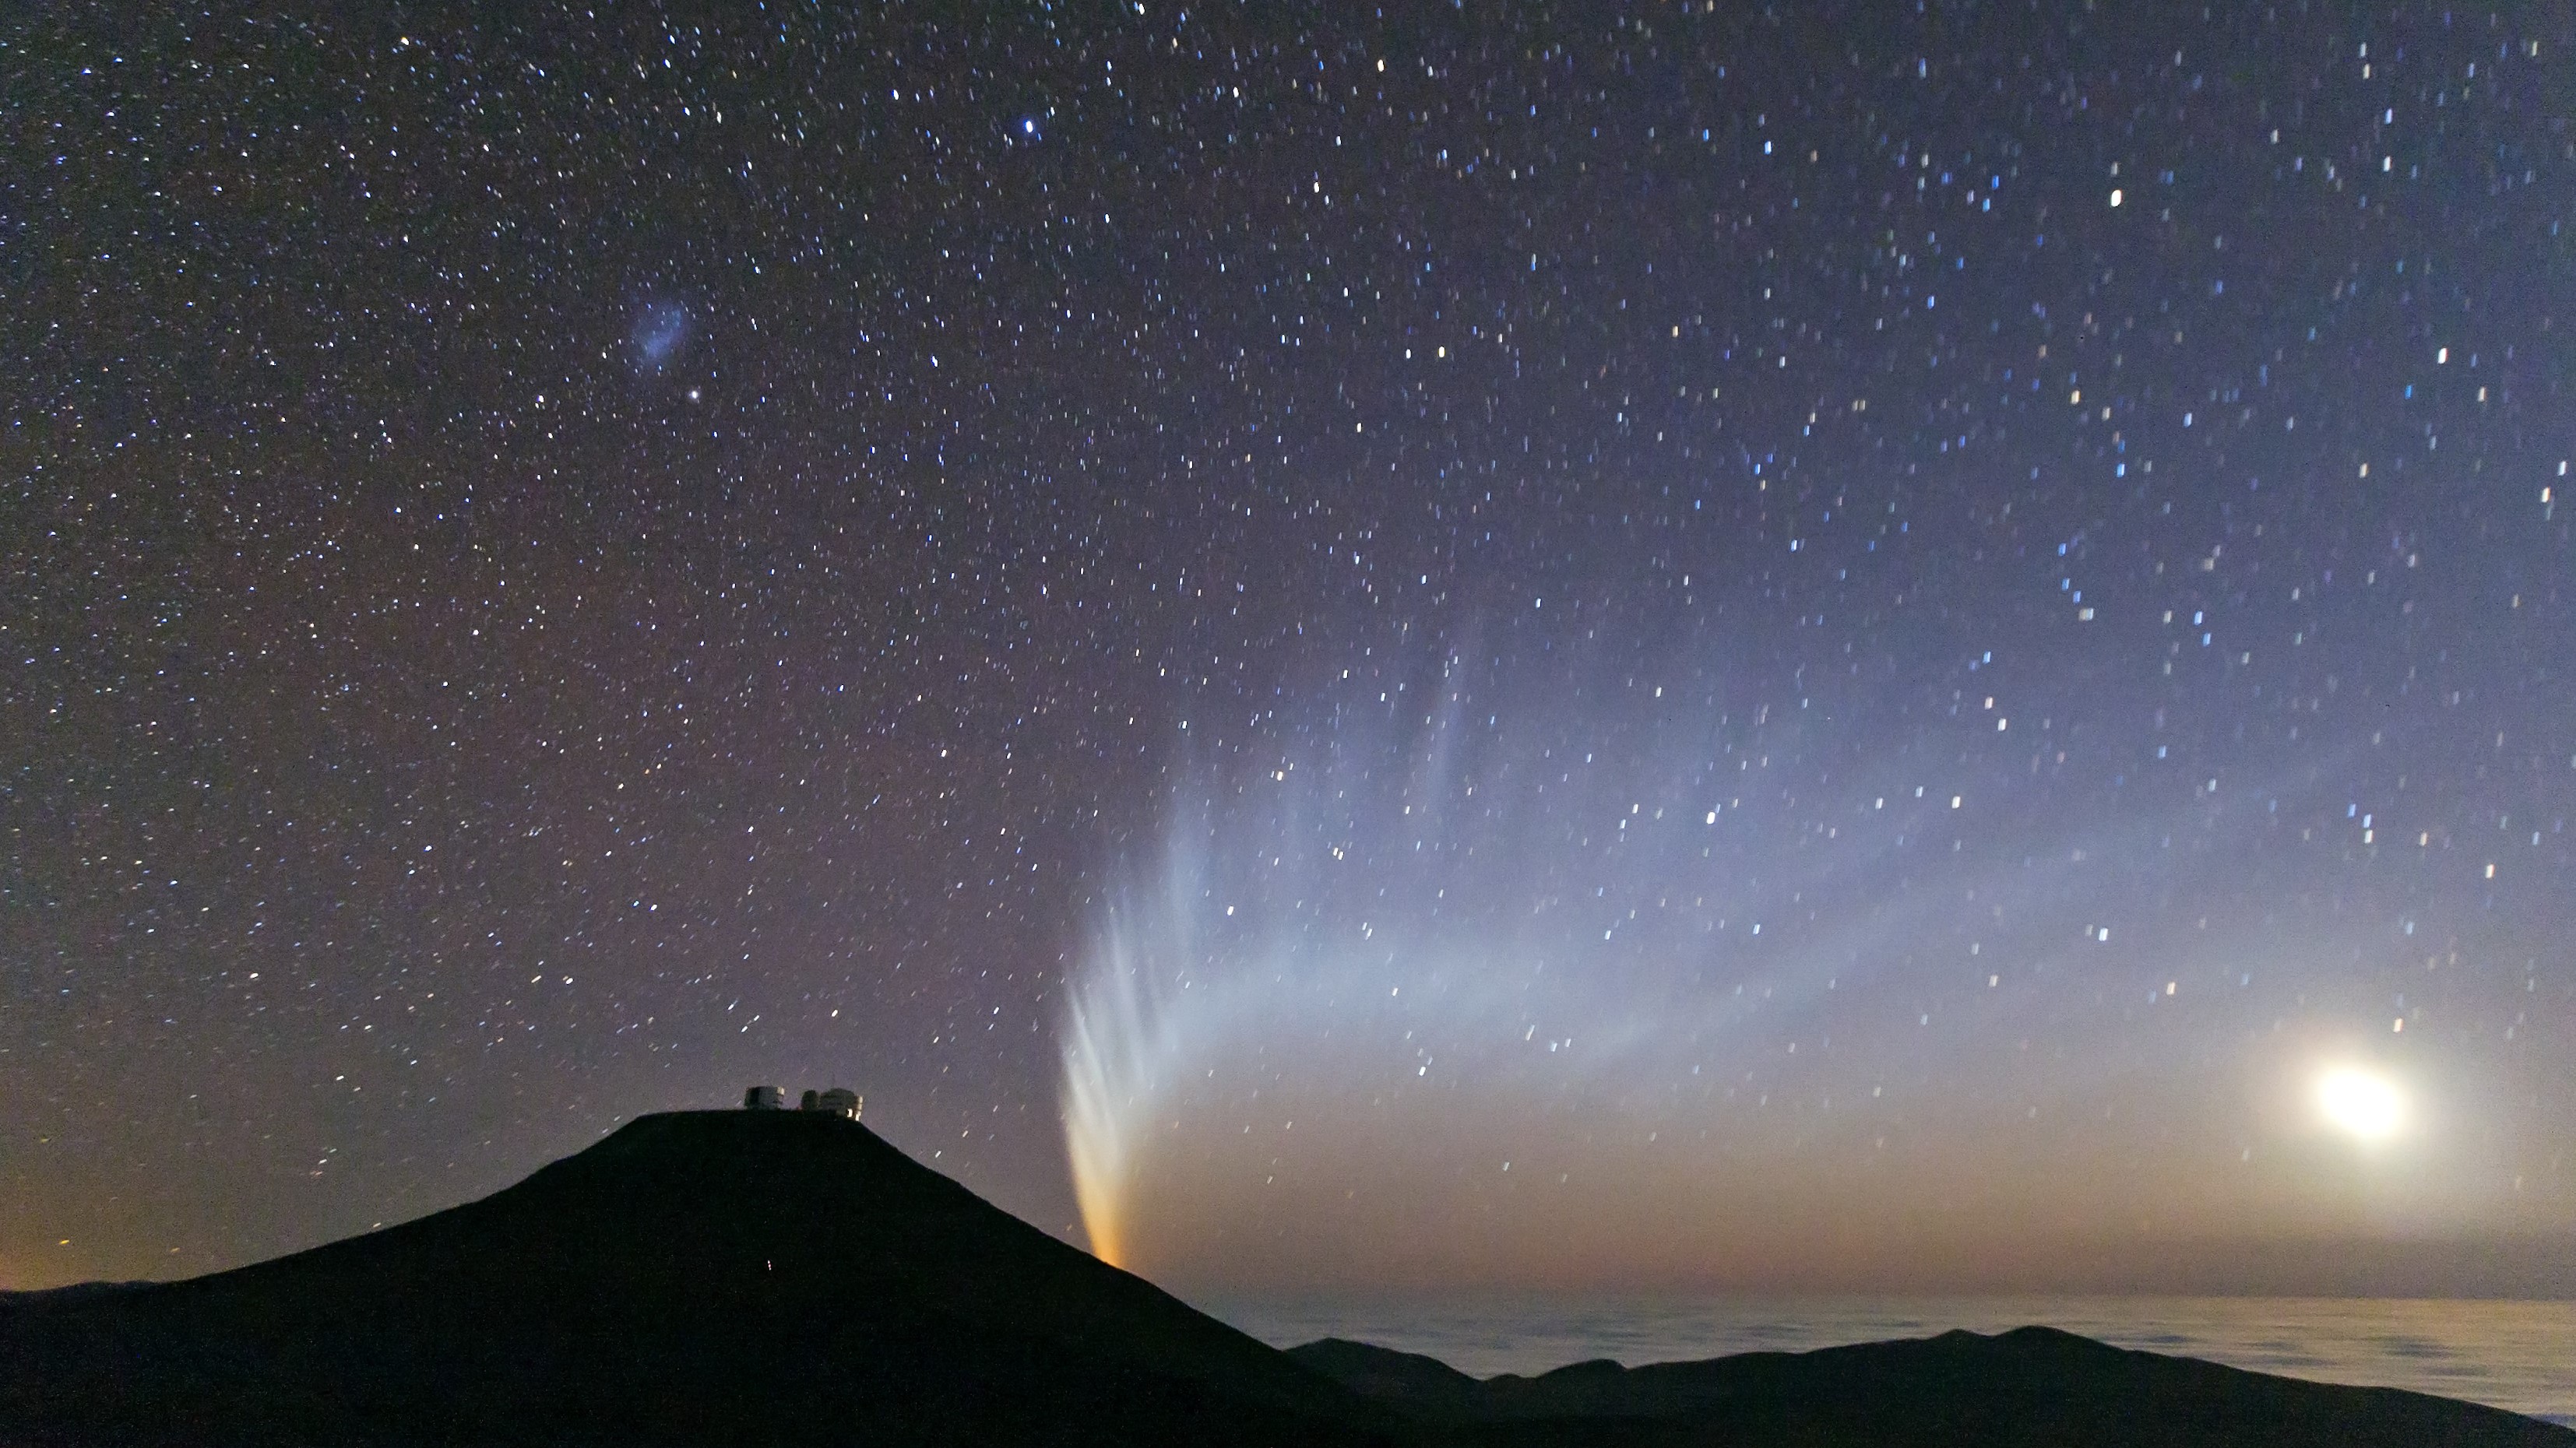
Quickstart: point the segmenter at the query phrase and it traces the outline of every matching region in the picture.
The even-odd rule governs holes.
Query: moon
[[[2385,1141],[2398,1133],[2405,1123],[2405,1102],[2397,1086],[2385,1077],[2360,1068],[2336,1067],[2321,1073],[2315,1085],[2315,1102],[2328,1124],[2363,1142]]]

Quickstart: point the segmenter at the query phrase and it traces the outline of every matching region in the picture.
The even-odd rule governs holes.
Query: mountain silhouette
[[[1795,1353],[1764,1352],[1630,1369],[1606,1360],[1572,1364],[1535,1377],[1509,1375],[1478,1381],[1431,1358],[1331,1338],[1289,1350],[1289,1355],[1359,1391],[1478,1444],[1830,1448],[1866,1444],[1878,1448],[2026,1448],[2080,1444],[2100,1448],[2202,1448],[2220,1444],[2286,1448],[2471,1448],[2576,1448],[2576,1432],[2503,1411],[2402,1390],[2320,1384],[2112,1346],[2051,1328],[2026,1327],[1991,1336],[1955,1330],[1927,1339],[1874,1343]]]
[[[1138,1444],[1346,1445],[1995,1443],[2576,1445],[2576,1432],[2423,1395],[2310,1384],[2118,1349],[2043,1330],[1624,1369],[1608,1362],[1480,1382],[1429,1359],[1332,1340],[1281,1353],[997,1210],[851,1121],[819,1112],[695,1112],[651,1116],[487,1199],[268,1263],[187,1281],[0,1295],[0,1444],[8,1448],[275,1445],[618,1445]]]
[[[1255,1340],[999,1211],[850,1120],[819,1113],[728,1111],[652,1115],[488,1198],[410,1223],[250,1267],[178,1283],[24,1296],[0,1311],[0,1442],[39,1444],[409,1444],[1198,1443],[1214,1421],[1232,1442],[1289,1444],[1381,1441],[1368,1425],[1392,1416]]]

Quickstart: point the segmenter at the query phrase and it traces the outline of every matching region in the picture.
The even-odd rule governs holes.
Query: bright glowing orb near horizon
[[[2317,1080],[2316,1104],[2328,1122],[2343,1132],[2365,1142],[2383,1141],[2395,1135],[2405,1122],[2404,1101],[2396,1085],[2384,1077],[2359,1069],[2346,1067],[2328,1070]]]

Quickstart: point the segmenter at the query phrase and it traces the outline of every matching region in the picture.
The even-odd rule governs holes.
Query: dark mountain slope
[[[1531,1379],[1508,1375],[1478,1382],[1427,1358],[1333,1339],[1302,1345],[1289,1354],[1346,1385],[1486,1444],[1883,1446],[1887,1448],[2085,1444],[2100,1448],[2436,1448],[2576,1448],[2576,1432],[2489,1408],[2403,1391],[2320,1384],[2114,1347],[2053,1329],[2029,1327],[1991,1337],[1956,1331],[1929,1339],[1866,1344],[1798,1354],[1762,1353],[1628,1369],[1607,1361],[1578,1363]]]
[[[1606,1362],[1479,1382],[1430,1359],[1333,1341],[1280,1353],[1011,1218],[847,1120],[806,1113],[724,1112],[653,1116],[483,1202],[269,1263],[178,1284],[100,1286],[0,1297],[0,1448],[514,1445],[1167,1445],[1906,1444],[2304,1445],[2576,1445],[2576,1432],[2417,1394],[2320,1386],[2132,1352],[2041,1329],[1627,1370]]]
[[[402,1226],[245,1269],[180,1283],[20,1297],[0,1307],[0,1441],[11,1443],[1063,1443],[1199,1442],[1213,1423],[1233,1442],[1368,1442],[1380,1410],[1143,1281],[1052,1240],[909,1159],[856,1123],[816,1113],[709,1112],[652,1116],[490,1198]]]

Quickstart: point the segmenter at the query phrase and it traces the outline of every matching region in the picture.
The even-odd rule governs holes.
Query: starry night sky
[[[60,5],[0,23],[0,1286],[208,1271],[493,1191],[642,1111],[733,1103],[749,1081],[860,1088],[876,1130],[1031,1221],[1174,1283],[2216,1284],[2576,1292],[2575,598],[2570,598],[2576,31],[2567,7],[2117,6],[1104,7],[420,6],[320,25]],[[2335,1064],[2391,1082],[2405,1118],[2377,1143],[2323,1125],[2309,1083]]]

